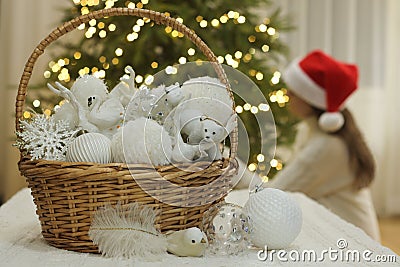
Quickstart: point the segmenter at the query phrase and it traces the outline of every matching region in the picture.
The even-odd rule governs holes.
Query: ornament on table
[[[65,154],[68,146],[72,141],[77,130],[72,129],[67,121],[61,120],[56,121],[53,117],[48,117],[43,114],[35,114],[31,121],[20,120],[20,125],[21,131],[16,133],[18,137],[16,144],[19,148],[25,150],[30,155],[32,160],[42,159],[49,160],[58,160],[62,161],[65,160]]]
[[[111,150],[111,142],[109,138],[99,133],[86,133],[81,135],[76,138],[70,143],[66,152],[66,160],[72,162],[92,162],[104,164],[110,163],[112,159]]]
[[[139,118],[133,121],[130,121],[116,133],[113,137],[111,144],[112,153],[114,162],[137,163],[145,163],[157,166],[163,165],[167,165],[170,163],[172,151],[172,142],[170,137],[163,127],[153,120],[145,118]]]
[[[244,211],[251,217],[253,225],[253,229],[250,237],[252,244],[263,249],[266,245],[270,249],[283,249],[288,247],[295,239],[301,231],[302,223],[302,212],[300,207],[296,201],[287,193],[278,189],[257,187],[254,193],[251,193],[249,198],[244,207]]]
[[[126,107],[132,98],[137,92],[139,89],[136,87],[135,82],[135,73],[132,67],[127,65],[126,70],[129,74],[128,77],[124,76],[120,78],[120,83],[119,83],[111,90],[110,95],[111,96],[118,99],[123,106]]]
[[[240,206],[230,203],[221,203],[214,206],[204,213],[202,225],[205,232],[209,240],[210,244],[209,248],[211,253],[225,255],[237,255],[246,249],[249,245],[249,236],[252,230],[252,220]]]
[[[91,132],[99,132],[110,137],[113,135],[120,126],[124,108],[118,99],[108,93],[107,88],[103,81],[91,75],[84,75],[76,80],[70,90],[62,85],[58,82],[56,82],[56,88],[50,84],[47,84],[49,89],[58,95],[63,97],[70,102],[65,104],[55,113],[57,114],[56,118],[69,118],[70,124],[81,128]],[[73,118],[77,117],[66,113],[71,113],[71,106],[78,118],[78,125],[73,125],[77,122]]]
[[[149,207],[135,203],[123,206],[119,203],[114,207],[108,205],[96,211],[93,215],[92,223],[88,232],[89,236],[98,247],[103,256],[133,258],[140,257],[150,260],[160,258],[166,254],[167,246],[167,241],[166,237],[157,231],[155,227],[155,220],[157,215],[156,211]]]
[[[177,256],[185,256],[198,257],[203,256],[205,251],[208,244],[207,238],[205,234],[199,228],[193,227],[188,229],[177,231],[167,235],[167,240],[168,244],[167,247],[167,251]]]

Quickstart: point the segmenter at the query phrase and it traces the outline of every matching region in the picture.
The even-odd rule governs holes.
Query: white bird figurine
[[[76,118],[78,118],[78,126],[90,132],[98,132],[103,134],[110,138],[116,132],[120,125],[124,109],[117,97],[108,94],[106,86],[103,81],[91,75],[86,75],[77,79],[70,90],[58,82],[55,83],[57,87],[55,87],[48,83],[48,88],[55,93],[63,97],[69,101],[67,108],[58,111],[60,117],[66,117],[65,112],[73,112],[74,114],[69,120],[72,125],[76,124]]]
[[[199,257],[203,255],[208,244],[207,237],[199,228],[193,227],[188,229],[187,229],[171,233],[171,234],[167,235],[167,251],[174,254],[178,256],[186,256]]]
[[[120,78],[120,83],[119,83],[111,90],[110,95],[111,96],[117,98],[121,103],[124,107],[126,107],[130,101],[131,99],[136,93],[139,89],[136,87],[135,82],[135,72],[132,67],[128,66],[127,65],[126,70],[129,74],[124,76]]]

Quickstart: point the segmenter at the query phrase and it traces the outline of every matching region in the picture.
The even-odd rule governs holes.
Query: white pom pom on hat
[[[357,88],[358,76],[358,69],[356,65],[340,62],[320,50],[314,50],[307,55],[302,59],[294,60],[287,68],[283,74],[283,77],[290,90],[294,92],[299,97],[311,105],[325,111],[320,117],[318,121],[320,128],[327,132],[334,132],[340,130],[343,126],[345,122],[340,110],[342,110],[347,99]]]

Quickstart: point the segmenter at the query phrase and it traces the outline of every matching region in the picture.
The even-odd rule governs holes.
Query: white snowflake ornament
[[[42,159],[49,160],[54,160],[65,161],[65,153],[69,143],[72,141],[77,130],[72,130],[69,126],[69,122],[62,120],[55,121],[54,117],[47,117],[43,114],[37,114],[30,122],[21,120],[21,131],[16,133],[18,137],[16,144],[20,149],[25,149],[30,156],[32,160]]]

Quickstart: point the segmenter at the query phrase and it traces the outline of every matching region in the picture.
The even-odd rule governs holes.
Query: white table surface
[[[173,255],[168,255],[159,261],[145,262],[136,259],[130,260],[105,258],[99,255],[71,252],[55,248],[48,245],[41,235],[40,224],[35,211],[35,207],[29,189],[23,189],[7,202],[0,207],[0,266],[94,266],[98,267],[105,266],[165,266],[169,267],[190,266],[288,266],[400,266],[400,257],[392,251],[373,240],[360,229],[344,221],[317,203],[299,193],[291,194],[301,206],[303,214],[303,224],[301,232],[291,246],[286,249],[287,253],[295,250],[301,253],[305,250],[315,250],[318,256],[325,250],[332,249],[339,250],[337,246],[337,240],[341,238],[346,240],[348,244],[347,250],[356,250],[362,252],[369,250],[373,254],[368,254],[372,260],[378,255],[382,255],[395,257],[396,263],[387,263],[367,262],[361,258],[359,262],[333,261],[326,255],[324,262],[313,262],[307,261],[297,262],[290,260],[288,255],[284,256],[288,261],[279,260],[276,255],[273,259],[269,258],[264,262],[257,258],[257,249],[248,251],[238,256],[217,256],[207,255],[201,258],[183,257],[177,257]],[[232,191],[226,201],[243,205],[248,197],[247,190]]]

